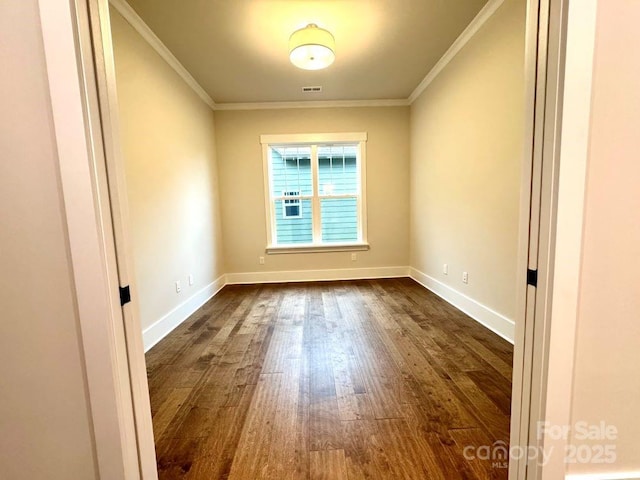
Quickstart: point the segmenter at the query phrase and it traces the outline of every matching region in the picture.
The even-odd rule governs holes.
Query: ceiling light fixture
[[[307,70],[317,70],[325,68],[331,65],[335,59],[335,41],[333,35],[328,31],[319,27],[314,24],[310,24],[305,27],[294,32],[289,39],[289,44],[290,60],[292,64],[299,68]]]

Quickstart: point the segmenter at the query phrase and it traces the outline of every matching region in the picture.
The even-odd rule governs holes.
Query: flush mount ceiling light
[[[328,31],[319,27],[314,24],[310,24],[305,27],[294,32],[289,39],[289,44],[290,60],[292,64],[299,68],[307,70],[317,70],[325,68],[332,64],[335,59],[335,41],[333,35]]]

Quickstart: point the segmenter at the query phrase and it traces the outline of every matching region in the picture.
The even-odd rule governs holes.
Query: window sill
[[[364,251],[369,250],[370,247],[368,243],[346,243],[344,244],[309,245],[288,245],[268,246],[265,250],[267,254],[280,254],[303,253],[315,253],[336,252],[359,251]]]

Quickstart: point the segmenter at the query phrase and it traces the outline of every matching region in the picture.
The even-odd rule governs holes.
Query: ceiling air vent
[[[302,87],[302,92],[305,93],[318,93],[322,92],[322,86],[304,86],[306,87]]]

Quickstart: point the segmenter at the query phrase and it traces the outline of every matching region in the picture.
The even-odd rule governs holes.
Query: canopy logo
[[[613,425],[609,425],[602,421],[596,424],[591,424],[584,421],[578,421],[573,426],[567,425],[554,425],[547,422],[539,422],[537,426],[537,435],[540,445],[520,446],[509,446],[505,441],[497,441],[490,445],[475,446],[470,444],[463,449],[463,455],[466,460],[473,460],[490,461],[492,468],[508,468],[509,459],[520,460],[530,462],[534,461],[543,466],[547,465],[554,453],[553,441],[562,440],[567,441],[563,454],[563,460],[565,464],[608,464],[615,463],[617,457],[615,441],[618,435],[618,429]]]
[[[508,447],[507,443],[503,441],[497,441],[490,445],[484,445],[479,447],[468,445],[463,450],[463,455],[466,460],[474,460],[491,461],[492,468],[508,468],[509,459],[524,459],[529,461],[534,460],[538,461],[543,465],[547,464],[552,453],[552,449],[547,453],[543,447],[529,446],[524,447],[516,446]]]

